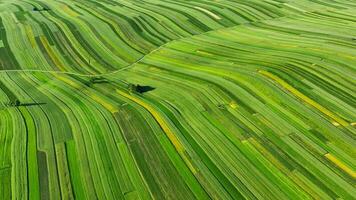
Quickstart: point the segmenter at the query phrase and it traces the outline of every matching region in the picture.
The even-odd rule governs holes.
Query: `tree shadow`
[[[37,103],[39,102],[27,103],[22,103],[17,99],[14,100],[7,104],[4,104],[8,107],[17,107],[24,106],[22,107],[34,106],[38,106],[48,104],[43,102]]]
[[[20,104],[20,106],[34,106],[45,105],[48,103],[24,103]]]
[[[129,86],[128,87],[130,92],[137,92],[141,94],[142,94],[146,92],[152,91],[152,90],[156,89],[156,88],[149,86],[142,86],[138,84],[129,84]]]

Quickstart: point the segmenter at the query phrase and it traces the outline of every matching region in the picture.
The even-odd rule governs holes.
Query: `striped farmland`
[[[356,69],[356,2],[351,0],[265,0],[196,0],[192,1],[150,0],[75,0],[48,1],[40,0],[0,0],[0,194],[3,199],[215,199],[356,199],[356,144],[355,137],[356,114],[355,85]]]

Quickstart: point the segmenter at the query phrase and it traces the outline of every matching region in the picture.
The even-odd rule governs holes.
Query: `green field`
[[[34,0],[0,0],[0,199],[50,199],[155,200],[172,199],[182,200],[201,199],[214,199],[218,200],[239,199],[301,200],[356,199],[356,0]]]

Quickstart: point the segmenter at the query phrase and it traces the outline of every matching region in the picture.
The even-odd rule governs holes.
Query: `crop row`
[[[289,1],[282,3],[275,1],[88,1],[0,1],[0,114],[0,194],[6,199],[250,199],[356,199],[355,181],[356,177],[355,145],[355,65],[356,61],[355,42],[355,3],[351,1]]]

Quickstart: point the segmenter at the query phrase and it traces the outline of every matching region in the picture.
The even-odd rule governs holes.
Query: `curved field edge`
[[[354,28],[352,18],[352,9],[339,11],[323,11],[234,27],[172,42],[144,58],[130,68],[116,73],[94,77],[86,77],[67,74],[32,72],[4,72],[0,74],[0,97],[1,101],[0,118],[1,139],[0,192],[6,197],[29,199],[47,198],[56,199],[183,199],[347,199],[355,199],[355,139],[355,93],[353,89],[355,72]],[[155,89],[142,93],[136,91],[137,84]]]
[[[329,10],[333,12],[341,10],[348,11],[352,4],[347,2],[319,4],[311,1],[289,2],[267,1],[221,1],[217,2],[207,1],[181,1],[177,2],[165,1],[113,1],[109,2],[101,1],[48,1],[32,0],[30,1],[2,1],[0,5],[0,24],[2,53],[0,59],[0,69],[9,70],[57,71],[84,74],[102,74],[122,69],[142,59],[144,55],[148,54],[168,42],[214,30],[221,29],[238,25],[305,14],[311,14]],[[342,16],[337,12],[335,17],[351,17],[347,14]]]

